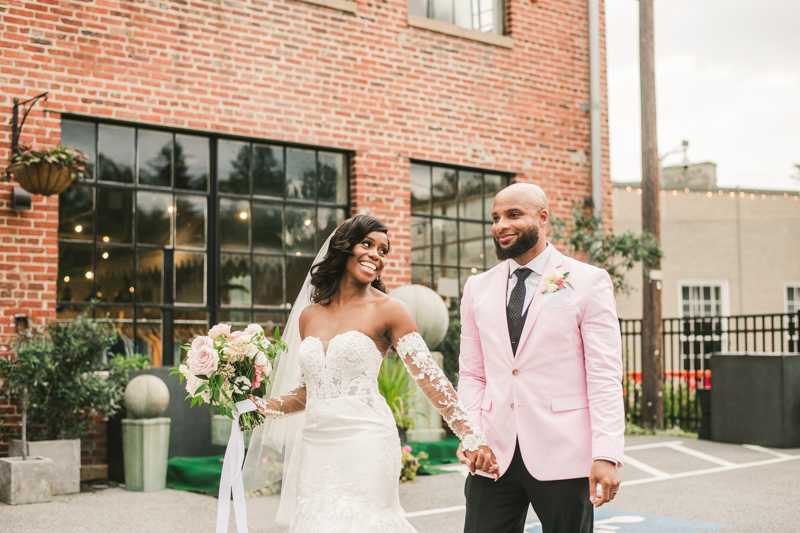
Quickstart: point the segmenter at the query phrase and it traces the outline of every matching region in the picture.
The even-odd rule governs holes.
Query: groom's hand
[[[616,465],[606,460],[598,459],[593,462],[589,478],[590,488],[590,500],[596,509],[597,508],[614,499],[621,482]],[[601,487],[602,492],[598,494],[597,489],[598,483]]]
[[[464,451],[460,443],[457,450],[457,456],[460,462],[468,467],[474,475],[476,469],[488,473],[496,480],[498,476],[499,467],[496,463],[495,457],[491,449],[487,446],[481,446],[478,451]]]

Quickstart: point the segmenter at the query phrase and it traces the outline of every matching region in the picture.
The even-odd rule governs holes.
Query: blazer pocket
[[[548,308],[553,307],[564,306],[568,305],[572,303],[571,295],[568,289],[563,289],[552,293],[544,295],[543,308]]]
[[[588,398],[586,394],[578,395],[555,397],[551,400],[552,411],[557,412],[588,408]]]
[[[489,411],[491,410],[492,402],[491,398],[484,397],[484,398],[482,402],[481,409],[484,411]]]

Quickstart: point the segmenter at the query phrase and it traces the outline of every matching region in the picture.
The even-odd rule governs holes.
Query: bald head
[[[549,209],[548,199],[544,191],[539,186],[529,183],[515,183],[500,191],[495,198],[504,201],[513,198],[518,202],[526,204],[526,206],[534,210]]]

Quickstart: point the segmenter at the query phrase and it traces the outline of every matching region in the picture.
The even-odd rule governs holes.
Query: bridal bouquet
[[[177,368],[173,368],[170,375],[179,374],[180,381],[186,380],[187,399],[192,398],[192,405],[208,403],[211,415],[216,407],[220,413],[233,419],[236,402],[248,399],[249,395],[263,397],[266,393],[267,380],[272,370],[272,363],[279,353],[285,350],[286,346],[280,339],[280,331],[276,329],[273,342],[267,338],[261,326],[252,323],[242,331],[232,332],[229,324],[217,324],[204,336],[198,336],[191,344],[182,347],[188,352],[185,361]],[[264,418],[257,410],[240,414],[239,423],[242,431],[254,428],[262,423]]]

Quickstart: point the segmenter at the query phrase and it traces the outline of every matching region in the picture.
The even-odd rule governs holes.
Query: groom
[[[488,272],[468,278],[461,303],[462,333],[461,337],[459,393],[472,421],[482,428],[497,459],[479,457],[473,465],[460,452],[459,457],[473,470],[491,471],[499,466],[499,480],[478,475],[468,477],[465,488],[467,503],[465,533],[523,533],[529,502],[541,521],[543,533],[590,533],[593,528],[593,509],[613,499],[621,482],[616,469],[622,464],[624,421],[620,332],[610,276],[603,270],[564,256],[545,240],[549,201],[540,187],[530,184],[514,184],[498,193],[494,200],[492,229],[497,258],[505,261]]]

